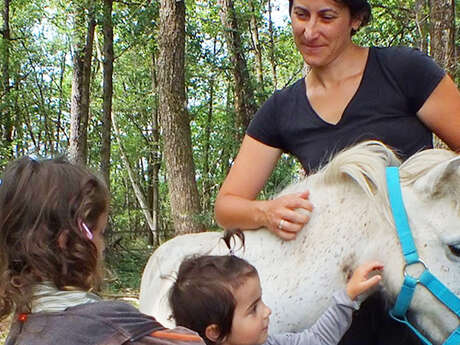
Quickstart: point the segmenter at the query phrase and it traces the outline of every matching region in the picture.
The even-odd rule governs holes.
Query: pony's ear
[[[213,342],[216,342],[220,335],[220,329],[218,325],[216,324],[211,324],[206,327],[205,332],[206,337]]]
[[[447,161],[443,162],[435,167],[429,171],[423,176],[416,181],[414,185],[416,191],[421,193],[429,197],[440,196],[454,188],[449,188],[449,183],[457,183],[460,178],[458,171],[460,167],[460,155]]]

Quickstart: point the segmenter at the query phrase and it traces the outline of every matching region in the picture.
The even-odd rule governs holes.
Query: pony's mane
[[[393,218],[388,200],[385,168],[389,166],[399,166],[400,180],[402,185],[409,185],[415,182],[419,178],[424,175],[435,166],[444,161],[454,158],[458,155],[452,151],[441,149],[431,149],[420,151],[401,164],[400,161],[391,149],[378,141],[366,141],[339,153],[325,166],[319,170],[318,175],[324,184],[343,183],[345,178],[353,180],[365,193],[369,198],[374,200],[377,206],[381,211],[389,222],[393,225]]]
[[[400,166],[401,162],[391,149],[379,141],[365,141],[340,152],[326,165],[317,172],[319,183],[334,184],[350,182],[357,184],[360,188],[369,198],[375,202],[376,207],[380,208],[386,219],[393,224],[387,193],[386,182],[385,168],[389,166]]]
[[[372,200],[388,222],[393,225],[393,219],[387,193],[385,168],[389,166],[399,166],[402,185],[409,185],[425,174],[433,167],[441,162],[455,157],[457,153],[442,149],[431,149],[418,152],[403,163],[389,147],[378,141],[365,141],[336,154],[331,161],[315,173],[309,175],[304,179],[285,188],[279,195],[283,195],[322,184],[339,184],[354,183]]]
[[[386,190],[386,184],[385,167],[390,166],[399,166],[401,163],[392,150],[379,141],[366,141],[346,149],[336,154],[331,161],[316,172],[309,175],[300,181],[292,184],[285,188],[278,196],[284,195],[302,190],[315,188],[321,185],[344,185],[351,183],[358,185],[363,192],[370,198],[381,211],[389,222],[393,223]]]
[[[361,187],[361,188],[369,197],[373,197],[380,192],[386,192],[385,167],[390,166],[399,166],[401,162],[392,150],[379,141],[366,141],[344,150],[338,153],[329,163],[320,169],[318,173],[323,183],[331,184],[332,183],[341,183],[350,178]]]

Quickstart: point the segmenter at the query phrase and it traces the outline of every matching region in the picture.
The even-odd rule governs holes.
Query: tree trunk
[[[137,178],[136,177],[123,145],[120,138],[120,133],[116,121],[115,117],[112,112],[112,120],[113,126],[115,133],[123,163],[127,170],[129,178],[137,200],[145,218],[151,231],[154,236],[154,244],[156,241],[156,234],[153,230],[153,222],[147,202],[144,194]]]
[[[160,244],[160,224],[159,220],[160,212],[160,203],[159,180],[159,173],[161,165],[161,154],[156,149],[152,149],[149,155],[148,178],[149,176],[148,185],[147,183],[149,189],[147,197],[148,201],[148,205],[151,213],[152,221],[152,228],[149,233],[149,245],[156,246]],[[158,115],[154,113],[153,117],[158,117]]]
[[[227,47],[231,57],[235,85],[234,98],[236,118],[237,140],[241,140],[248,125],[252,117],[255,113],[257,109],[254,100],[254,93],[249,76],[247,65],[243,51],[240,34],[238,28],[238,24],[234,9],[233,0],[217,0],[221,8],[220,13],[223,27],[225,32]]]
[[[430,45],[431,51],[431,55],[435,60],[439,64],[452,76],[454,75],[456,66],[455,55],[455,0],[430,0],[431,38]]]
[[[113,64],[114,60],[113,41],[113,29],[112,16],[113,0],[104,0],[104,19],[103,30],[104,34],[103,57],[103,113],[102,126],[101,165],[101,172],[110,191],[110,168],[111,146],[111,142],[112,124],[111,120],[113,89]]]
[[[86,165],[87,159],[87,130],[89,118],[90,86],[90,80],[94,33],[96,24],[93,10],[89,8],[85,7],[85,3],[74,1],[72,5],[74,10],[73,16],[74,24],[73,51],[73,74],[71,98],[71,113],[69,158],[71,162],[82,165]],[[84,13],[87,9],[90,10],[88,18]],[[84,28],[87,27],[86,34]]]
[[[455,5],[454,0],[430,0],[430,16],[431,24],[430,37],[431,35],[430,45],[431,55],[438,64],[445,69],[447,73],[454,77],[456,68],[455,49]],[[434,141],[434,146],[446,148],[448,146],[435,136]]]
[[[60,140],[61,120],[62,116],[63,100],[64,102],[63,95],[63,88],[66,63],[67,54],[64,51],[61,61],[60,69],[59,86],[59,96],[58,111],[56,125],[55,147],[55,151],[58,152],[59,150],[60,144]]]
[[[275,56],[274,32],[273,29],[272,11],[272,7],[271,0],[268,0],[269,25],[268,31],[269,29],[270,45],[270,61],[272,69],[273,83],[275,91],[277,88],[277,68]]]
[[[257,63],[256,64],[256,71],[258,83],[259,84],[258,89],[261,90],[260,94],[263,95],[264,83],[263,72],[262,51],[260,42],[259,37],[259,32],[257,16],[255,15],[256,11],[254,4],[254,0],[250,0],[249,5],[251,10],[251,14],[250,25],[254,50],[256,58]]]
[[[3,90],[2,99],[3,109],[1,113],[1,120],[0,124],[4,124],[0,128],[4,151],[7,155],[6,159],[11,159],[12,155],[12,142],[13,122],[10,104],[11,104],[10,95],[10,73],[9,69],[10,49],[11,38],[10,33],[10,26],[9,22],[10,18],[10,0],[4,0],[2,18],[3,16],[3,26],[2,30],[3,42],[2,62],[3,66],[2,69],[2,82]]]
[[[419,39],[417,45],[420,50],[428,54],[428,21],[427,0],[415,0],[415,12],[416,24],[418,29],[419,35]]]
[[[15,115],[14,118],[14,122],[13,126],[15,130],[15,135],[17,139],[14,146],[14,150],[15,154],[19,157],[24,156],[26,153],[24,148],[28,146],[24,145],[24,125],[20,115],[22,111],[19,104],[19,99],[21,95],[20,88],[20,76],[16,75],[16,79],[13,83],[14,87],[14,98],[11,102],[11,108]]]
[[[211,147],[211,132],[213,115],[214,95],[214,83],[215,85],[214,75],[211,75],[209,82],[209,103],[208,112],[205,130],[204,137],[204,158],[203,169],[202,202],[202,209],[205,211],[211,211],[211,183],[210,168],[209,155]],[[215,43],[214,46],[215,49]]]
[[[150,187],[149,200],[153,223],[153,227],[150,238],[152,246],[156,246],[159,242],[160,224],[159,220],[160,216],[160,202],[159,179],[159,175],[162,159],[160,130],[159,126],[158,105],[158,88],[156,68],[156,61],[155,54],[152,52],[152,68],[151,72],[152,86],[152,92],[154,96],[154,103],[152,109],[152,136],[153,146],[150,155],[149,175],[150,177]]]
[[[236,155],[240,146],[240,142],[236,142],[233,140],[226,139],[228,143],[229,141],[229,145],[224,145],[221,155],[220,159],[221,173],[222,176],[226,176],[231,168],[233,162],[231,161]],[[225,114],[232,114],[231,107],[232,107],[231,102],[231,98],[232,88],[231,84],[234,83],[230,80],[227,80],[226,94],[225,101]],[[228,119],[229,124],[226,126],[231,127],[231,122],[236,122]]]
[[[160,19],[158,41],[159,50],[158,67],[159,112],[161,126],[163,131],[164,151],[167,173],[172,215],[176,234],[180,234],[203,231],[203,227],[198,218],[200,211],[199,195],[195,177],[195,171],[192,153],[191,140],[191,133],[188,113],[186,109],[184,59],[185,61],[185,1],[169,0],[160,0]]]

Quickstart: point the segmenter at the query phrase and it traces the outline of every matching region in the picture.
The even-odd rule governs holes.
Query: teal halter
[[[399,171],[397,167],[387,167],[386,171],[388,191],[390,203],[397,232],[406,264],[404,268],[404,281],[394,306],[389,313],[391,317],[397,321],[405,324],[427,345],[433,344],[417,330],[408,320],[406,314],[412,299],[417,284],[419,283],[426,287],[435,297],[452,311],[459,317],[460,315],[460,299],[436,278],[429,270],[424,262],[419,258],[409,225],[406,211],[403,203],[400,185],[399,175]],[[460,325],[446,340],[442,345],[460,345]],[[419,264],[423,265],[424,270],[417,279],[411,276],[406,272],[407,267],[414,264]]]

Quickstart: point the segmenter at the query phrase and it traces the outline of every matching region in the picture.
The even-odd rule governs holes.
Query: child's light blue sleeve
[[[338,343],[351,325],[353,310],[359,309],[359,304],[350,299],[345,290],[337,291],[333,296],[334,304],[329,307],[315,323],[312,327],[301,332],[297,333],[287,333],[269,336],[265,345],[334,345]]]

